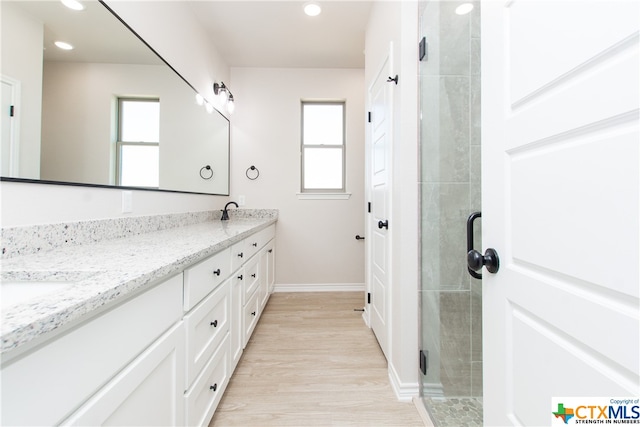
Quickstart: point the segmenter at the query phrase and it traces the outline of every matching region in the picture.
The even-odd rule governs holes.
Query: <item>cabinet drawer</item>
[[[231,252],[232,272],[236,271],[237,269],[241,267],[244,262],[249,258],[245,253],[246,240],[242,240],[242,241],[235,244],[231,247]]]
[[[182,289],[182,274],[161,283],[142,294],[90,320],[32,352],[4,366],[1,372],[2,380],[1,425],[52,425],[57,424],[113,377],[163,333],[179,320],[182,315],[181,299]]]
[[[243,329],[244,336],[243,337],[243,349],[247,344],[249,339],[257,323],[259,314],[259,293],[255,292],[251,299],[247,303],[244,308]]]
[[[230,292],[231,280],[228,280],[208,296],[189,313],[184,318],[186,334],[187,385],[186,389],[190,385],[220,344],[228,332],[230,323]]]
[[[230,247],[189,268],[184,271],[184,310],[189,311],[217,286],[225,280],[231,274]]]
[[[244,281],[245,290],[244,294],[243,303],[246,303],[256,291],[259,285],[259,257],[254,257],[245,265],[244,269],[245,273],[243,283]]]
[[[227,336],[216,352],[208,361],[205,368],[202,373],[196,380],[192,387],[184,394],[186,413],[186,425],[191,426],[203,426],[208,425],[228,383],[230,374],[229,367],[229,340]]]

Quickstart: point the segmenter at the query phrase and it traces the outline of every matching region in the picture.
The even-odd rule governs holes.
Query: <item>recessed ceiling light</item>
[[[73,10],[78,10],[76,11],[84,10],[85,8],[83,4],[76,0],[61,0],[62,3],[67,7]]]
[[[467,14],[473,10],[475,6],[471,3],[464,3],[460,5],[455,9],[455,13],[459,15],[463,15]]]
[[[306,15],[311,16],[316,16],[320,14],[321,12],[321,8],[317,3],[309,2],[311,3],[306,3],[303,8]]]
[[[73,48],[74,47],[70,44],[62,41],[57,41],[53,43],[59,48],[65,50],[72,50]]]

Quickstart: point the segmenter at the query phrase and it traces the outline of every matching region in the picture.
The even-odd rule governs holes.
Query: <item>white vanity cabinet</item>
[[[268,299],[262,293],[262,271],[261,254],[266,244],[274,238],[275,226],[270,226],[185,270],[184,275],[184,298],[187,359],[185,394],[185,425],[204,425],[209,422],[227,386],[229,379],[258,320],[262,304]]]
[[[1,425],[204,425],[209,423],[272,290],[273,277],[275,225],[271,225],[187,268],[182,272],[168,279],[160,280],[129,299],[55,335],[39,345],[3,361],[1,373]]]
[[[139,295],[61,334],[28,353],[4,364],[1,372],[2,380],[1,425],[45,425],[101,422],[108,422],[110,415],[131,426],[141,419],[153,424],[171,424],[180,419],[183,413],[182,390],[175,385],[184,383],[184,350],[182,335],[182,273],[162,282]],[[118,402],[128,401],[137,402],[163,402],[169,405],[151,419],[147,409],[142,406],[123,408]]]

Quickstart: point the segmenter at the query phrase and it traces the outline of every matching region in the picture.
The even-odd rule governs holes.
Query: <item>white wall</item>
[[[400,399],[407,400],[418,393],[418,277],[419,270],[418,255],[419,206],[418,179],[418,57],[418,13],[417,2],[404,1],[400,2],[375,2],[370,17],[365,44],[365,84],[367,88],[371,85],[389,50],[390,43],[393,43],[393,64],[395,72],[399,77],[399,84],[394,87],[393,100],[394,123],[391,215],[394,231],[392,235],[392,275],[390,283],[390,305],[389,374],[396,393]]]
[[[14,175],[38,180],[40,171],[40,144],[42,83],[43,64],[42,60],[43,38],[43,25],[9,2],[1,2],[1,20],[3,36],[1,42],[1,72],[3,76],[9,77],[20,82],[21,99],[17,106],[16,117],[20,121],[19,132],[20,147],[19,154],[19,174]],[[15,44],[14,40],[21,40]]]
[[[228,197],[142,191],[133,191],[133,213],[125,214],[121,212],[121,190],[2,182],[0,183],[2,226],[39,224],[87,219],[112,218],[124,216],[173,213],[222,208]],[[215,48],[204,34],[188,5],[181,2],[130,2],[108,1],[107,3],[117,11],[122,19],[135,29],[157,52],[200,91],[206,95],[210,87],[214,80],[228,79],[229,73],[228,67],[215,52]]]
[[[236,100],[236,110],[232,116],[231,183],[231,198],[237,201],[239,195],[245,195],[247,208],[279,208],[277,247],[276,284],[281,285],[362,284],[364,280],[364,243],[355,239],[356,234],[364,235],[364,129],[365,123],[363,69],[290,69],[232,68],[230,86]],[[299,200],[296,194],[300,191],[300,128],[302,99],[345,99],[347,123],[346,132],[347,191],[352,193],[350,200]],[[261,173],[254,182],[246,178],[245,171],[254,164]]]

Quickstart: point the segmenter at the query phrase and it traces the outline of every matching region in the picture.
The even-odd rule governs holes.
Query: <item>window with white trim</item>
[[[160,107],[159,99],[135,98],[118,98],[118,115],[117,168],[116,172],[117,184],[124,186],[159,188],[159,124],[160,118],[159,111]]]
[[[345,102],[339,101],[302,101],[301,142],[301,193],[345,193],[345,179]]]

